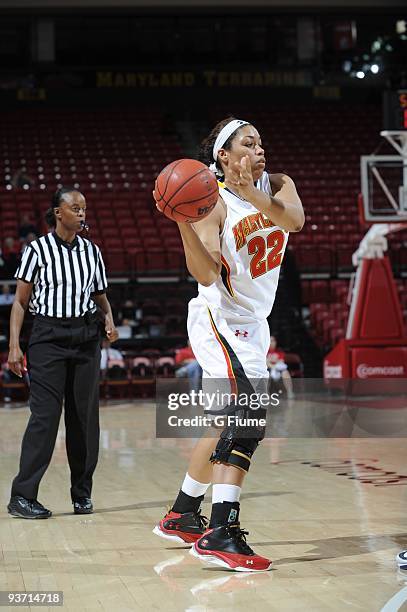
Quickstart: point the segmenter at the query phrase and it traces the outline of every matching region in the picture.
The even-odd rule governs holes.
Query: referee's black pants
[[[100,330],[97,316],[89,313],[85,317],[61,320],[36,315],[28,349],[28,365],[30,380],[30,405],[31,415],[23,438],[19,472],[13,481],[11,495],[19,495],[29,499],[37,499],[39,484],[51,460],[55,445],[64,398],[67,455],[71,474],[71,498],[91,497],[92,477],[98,460],[99,440],[99,388],[100,366]]]

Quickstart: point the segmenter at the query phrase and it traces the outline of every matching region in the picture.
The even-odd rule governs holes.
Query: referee
[[[21,378],[24,369],[23,354],[18,341],[27,306],[35,317],[28,348],[28,368],[30,379],[30,417],[22,442],[19,472],[13,481],[8,511],[12,516],[31,519],[51,517],[51,512],[38,502],[37,497],[40,482],[50,462],[55,445],[62,407],[64,401],[67,455],[71,474],[71,497],[75,514],[88,514],[94,510],[91,499],[92,477],[98,460],[99,438],[99,386],[101,326],[97,306],[103,312],[105,332],[110,342],[117,340],[118,335],[114,325],[111,308],[106,296],[107,283],[102,255],[98,247],[89,240],[78,235],[85,225],[86,203],[84,196],[74,188],[60,188],[52,198],[52,207],[47,211],[46,220],[53,230],[30,243],[24,251],[21,263],[15,275],[17,282],[16,294],[10,316],[10,349],[8,358],[9,368]]]

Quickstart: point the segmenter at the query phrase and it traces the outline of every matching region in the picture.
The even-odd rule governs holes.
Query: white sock
[[[186,494],[192,497],[198,497],[205,494],[211,483],[202,483],[190,477],[187,472],[182,485],[181,490]]]
[[[217,503],[221,503],[225,501],[230,502],[239,502],[241,492],[242,488],[236,485],[226,484],[214,484],[212,488],[212,504]]]

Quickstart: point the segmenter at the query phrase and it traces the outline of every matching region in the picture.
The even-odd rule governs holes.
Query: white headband
[[[241,127],[250,123],[242,120],[235,119],[230,122],[224,126],[218,135],[214,144],[213,151],[213,156],[214,162],[208,167],[216,174],[220,174],[216,164],[219,151],[234,132]]]

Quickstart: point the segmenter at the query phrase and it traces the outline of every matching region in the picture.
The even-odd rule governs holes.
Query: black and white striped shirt
[[[60,318],[71,317],[79,317],[96,310],[96,306],[91,295],[106,293],[107,285],[105,269],[100,249],[92,242],[77,235],[72,244],[65,243],[55,232],[51,232],[31,242],[24,250],[21,263],[15,274],[15,278],[34,284],[29,307],[31,313]]]

